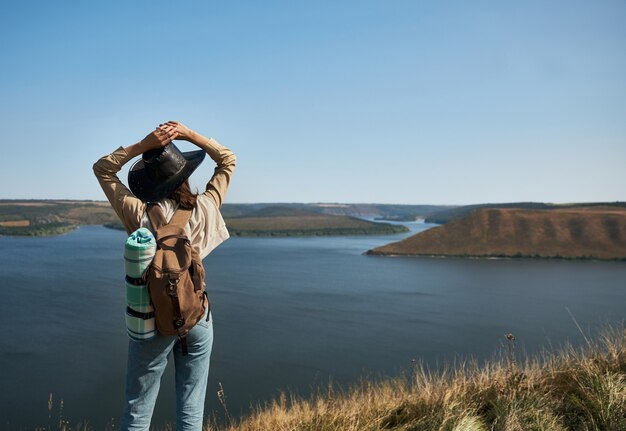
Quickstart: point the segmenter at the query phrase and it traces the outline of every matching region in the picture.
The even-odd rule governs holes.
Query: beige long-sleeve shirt
[[[192,212],[190,220],[185,229],[187,235],[196,251],[202,259],[229,237],[223,218],[219,210],[226,195],[236,163],[236,157],[232,151],[211,138],[199,145],[215,161],[217,165],[211,178],[207,183],[205,192],[198,196],[196,206]],[[105,194],[126,230],[129,234],[140,227],[146,227],[152,230],[146,211],[146,204],[135,196],[120,180],[117,175],[123,165],[131,159],[124,147],[119,147],[114,152],[99,159],[93,166],[94,172]],[[158,202],[167,220],[170,220],[177,207],[177,202],[166,198]]]

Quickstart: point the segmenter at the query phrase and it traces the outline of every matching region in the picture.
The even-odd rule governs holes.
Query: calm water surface
[[[568,308],[584,330],[593,332],[607,323],[622,323],[626,310],[626,263],[579,261],[452,259],[363,256],[362,251],[402,238],[432,226],[410,222],[411,233],[380,236],[291,238],[230,238],[204,260],[213,311],[215,336],[206,411],[220,413],[216,392],[221,381],[230,413],[245,412],[250,405],[270,399],[284,389],[306,395],[314,386],[335,382],[349,385],[365,375],[394,375],[409,367],[414,358],[435,366],[458,355],[488,359],[499,349],[506,331],[515,334],[520,345],[529,352],[568,341],[580,345],[583,339],[568,312]],[[0,382],[0,424],[7,429],[48,425],[48,397],[53,394],[52,422],[58,419],[58,400],[64,399],[63,415],[73,423],[85,418],[99,430],[112,421],[117,424],[122,409],[127,340],[125,332],[122,247],[125,233],[98,227],[83,227],[69,234],[50,238],[22,238],[0,237],[0,269],[3,299],[0,303]],[[152,423],[158,425],[174,419],[173,374],[168,365]]]

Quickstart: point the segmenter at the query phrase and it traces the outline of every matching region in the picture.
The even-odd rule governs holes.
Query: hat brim
[[[183,152],[181,154],[186,160],[185,166],[175,175],[169,178],[165,181],[154,181],[148,176],[142,158],[133,164],[128,174],[128,181],[131,192],[138,198],[145,202],[155,202],[167,197],[173,192],[191,175],[204,159],[206,152],[203,150]]]

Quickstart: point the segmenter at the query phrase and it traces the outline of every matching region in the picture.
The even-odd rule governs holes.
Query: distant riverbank
[[[273,205],[262,206],[259,210],[258,204],[237,206],[242,214],[225,216],[227,227],[231,236],[252,237],[289,237],[312,236],[370,235],[389,234],[408,232],[408,228],[402,225],[370,221],[347,215],[328,214],[304,208]],[[75,201],[0,201],[0,236],[53,236],[69,232],[79,226],[90,225],[101,225],[108,228],[125,230],[107,202]]]
[[[71,232],[79,226],[71,223],[50,223],[48,224],[13,226],[9,227],[0,225],[0,236],[53,236]]]

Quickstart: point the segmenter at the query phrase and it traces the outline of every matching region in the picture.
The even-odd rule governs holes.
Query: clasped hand
[[[175,140],[190,140],[191,134],[191,130],[182,124],[174,121],[169,121],[160,125],[153,131],[146,136],[142,141],[142,143],[146,151],[163,147]]]

